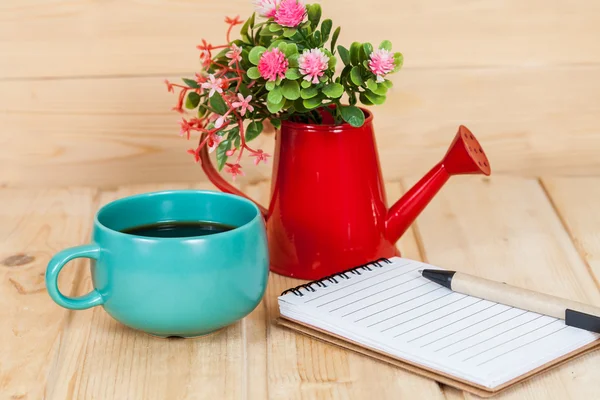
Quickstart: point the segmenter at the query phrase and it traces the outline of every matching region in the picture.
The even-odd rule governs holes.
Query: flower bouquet
[[[332,19],[321,20],[322,10],[319,4],[305,4],[300,0],[257,0],[255,13],[243,23],[238,17],[225,19],[228,29],[226,35],[226,44],[215,46],[203,40],[199,46],[202,69],[194,78],[183,78],[183,85],[166,81],[169,92],[179,91],[178,101],[174,109],[182,114],[186,108],[194,114],[190,119],[182,118],[180,134],[190,139],[192,132],[200,132],[198,147],[187,151],[199,162],[201,150],[206,146],[211,152],[216,150],[217,166],[235,177],[243,174],[240,160],[245,152],[255,159],[255,164],[267,161],[269,155],[260,149],[254,149],[249,143],[262,133],[267,121],[278,129],[284,121],[322,124],[325,115],[334,124],[346,123],[358,128],[366,121],[363,111],[357,106],[358,102],[368,106],[385,103],[387,90],[393,86],[386,76],[401,69],[403,61],[402,53],[392,53],[392,44],[385,39],[375,48],[372,44],[355,42],[348,48],[337,44],[340,33],[340,26],[333,30]],[[232,29],[242,24],[238,39],[231,39]],[[336,69],[337,55],[344,66]]]

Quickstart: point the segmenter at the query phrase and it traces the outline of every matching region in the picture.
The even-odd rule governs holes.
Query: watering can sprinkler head
[[[455,137],[441,163],[449,175],[468,174],[482,174],[489,176],[491,172],[490,163],[481,146],[469,129],[461,124]]]
[[[491,172],[490,163],[481,146],[469,129],[461,125],[443,159],[435,166],[400,199],[388,211],[386,222],[386,238],[393,243],[397,241],[452,175],[469,174],[481,174],[489,176]]]

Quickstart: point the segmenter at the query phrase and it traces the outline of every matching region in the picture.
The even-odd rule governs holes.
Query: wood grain
[[[8,0],[0,5],[0,76],[10,78],[163,74],[168,71],[180,73],[187,71],[198,63],[195,47],[203,37],[216,42],[224,37],[224,17],[238,14],[245,18],[252,12],[251,0],[230,0],[225,2],[148,0],[127,1]],[[459,0],[440,0],[435,2],[382,0],[371,0],[367,8],[363,1],[327,0],[318,2],[324,5],[324,15],[343,27],[340,43],[348,45],[354,40],[378,42],[388,38],[405,55],[407,68],[437,68],[473,66],[511,66],[528,67],[551,64],[576,65],[598,63],[597,40],[600,6],[594,0],[576,0],[569,2],[555,0],[505,1],[485,0],[466,2]]]
[[[589,270],[590,275],[598,287],[600,287],[600,216],[599,212],[600,186],[600,177],[573,177],[571,178],[544,178],[541,182],[547,193],[578,251]]]
[[[47,263],[54,254],[64,248],[85,243],[89,234],[94,211],[96,190],[92,189],[53,190],[36,191],[0,188],[0,281],[0,399],[44,399],[46,380],[51,379],[56,360],[54,356],[66,343],[62,330],[63,326],[70,323],[70,314],[52,302],[45,289],[44,277]],[[70,295],[80,292],[78,285],[87,261],[79,260],[68,265],[60,274],[59,285],[63,293]]]
[[[600,293],[561,222],[537,180],[531,179],[497,177],[493,179],[465,177],[448,184],[416,221],[422,237],[427,261],[433,264],[503,282],[596,305],[600,305]],[[598,362],[600,355],[597,351],[580,359],[528,381],[501,395],[498,399],[582,398],[600,390],[600,384],[594,377],[600,373]]]
[[[596,151],[600,146],[600,67],[572,69],[557,67],[523,71],[476,69],[461,69],[437,71],[405,70],[394,78],[396,84],[385,105],[371,108],[375,115],[375,129],[384,176],[390,181],[409,174],[424,173],[441,158],[460,124],[464,124],[475,133],[488,154],[494,174],[503,173],[520,175],[559,174],[586,175],[600,173],[600,161]],[[207,179],[186,151],[194,145],[178,135],[179,115],[170,112],[175,97],[165,90],[160,77],[144,78],[77,79],[22,82],[0,82],[0,91],[11,95],[0,97],[0,171],[0,182],[14,186],[46,186],[91,185],[110,187],[126,184],[166,181],[195,182]],[[252,183],[271,176],[271,165],[254,166],[250,159],[244,159],[245,176],[241,181]],[[263,134],[253,144],[270,152],[273,148],[273,135]]]

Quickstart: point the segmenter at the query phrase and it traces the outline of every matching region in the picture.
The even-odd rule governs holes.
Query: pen
[[[419,271],[423,277],[428,279],[456,292],[541,314],[564,320],[566,325],[594,332],[600,333],[600,308],[590,305],[521,288],[455,271],[425,269]]]

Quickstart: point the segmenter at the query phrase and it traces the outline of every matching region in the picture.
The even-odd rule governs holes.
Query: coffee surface
[[[167,222],[162,222],[138,226],[133,227],[122,230],[123,233],[140,236],[162,238],[179,238],[201,236],[205,236],[228,231],[234,229],[234,226],[211,222],[197,221],[171,221]]]

